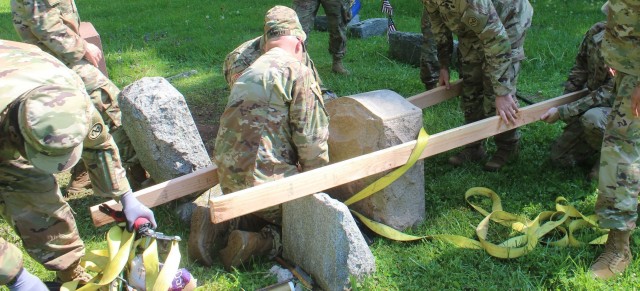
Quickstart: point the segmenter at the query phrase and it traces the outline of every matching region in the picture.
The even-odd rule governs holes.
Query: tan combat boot
[[[344,75],[348,75],[351,73],[343,66],[342,59],[333,58],[332,70],[333,72]]]
[[[214,261],[213,259],[224,244],[226,240],[226,236],[229,226],[228,222],[219,223],[215,224],[211,222],[210,209],[206,204],[204,205],[197,205],[193,212],[191,219],[190,235],[188,242],[188,257],[201,263],[206,266],[211,266]]]
[[[449,158],[448,163],[455,166],[460,166],[467,162],[483,160],[486,156],[486,152],[482,144],[473,145],[467,146],[461,151],[457,154]]]
[[[67,193],[71,195],[77,194],[87,189],[93,188],[90,180],[89,175],[85,167],[84,162],[80,161],[72,168],[70,182],[67,189]]]
[[[484,165],[483,169],[486,171],[495,172],[499,170],[511,160],[513,160],[517,158],[519,154],[519,147],[516,143],[515,147],[509,148],[499,148],[489,161]]]
[[[230,233],[226,247],[220,251],[220,258],[226,270],[229,271],[245,262],[254,256],[268,255],[273,247],[273,238],[264,236],[258,232],[252,232],[237,230],[235,230]]]
[[[611,230],[609,233],[604,252],[599,256],[594,264],[590,268],[590,273],[594,278],[606,280],[612,278],[616,275],[623,272],[628,266],[632,260],[632,256],[629,245],[629,238],[632,231],[627,231]]]
[[[56,275],[57,281],[64,283],[74,281],[79,281],[79,285],[85,285],[93,278],[90,274],[86,272],[85,268],[79,265],[79,262],[76,262],[66,269],[65,270],[57,271]]]

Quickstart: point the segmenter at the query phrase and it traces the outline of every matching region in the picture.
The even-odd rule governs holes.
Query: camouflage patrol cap
[[[304,42],[306,39],[306,35],[302,28],[297,15],[295,11],[288,7],[278,5],[270,9],[265,15],[264,36],[266,40],[268,40],[273,37],[288,35],[292,35],[300,38]]]
[[[56,173],[69,169],[77,163],[82,153],[83,142],[89,131],[90,119],[90,110],[92,106],[85,90],[70,86],[48,85],[43,85],[27,93],[19,108],[18,119],[20,130],[24,139],[26,157],[34,167],[49,173]]]

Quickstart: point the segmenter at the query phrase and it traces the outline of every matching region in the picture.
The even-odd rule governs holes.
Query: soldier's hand
[[[100,49],[95,45],[90,43],[87,43],[85,49],[85,53],[84,58],[96,67],[98,67],[99,60],[102,58],[102,53]]]
[[[448,68],[440,68],[439,73],[439,77],[438,86],[446,86],[446,89],[450,89],[450,85],[449,80],[450,82],[450,77]]]
[[[33,275],[23,268],[19,271],[12,284],[7,286],[11,291],[40,291],[49,290],[43,282],[37,277]]]
[[[151,210],[140,202],[138,200],[134,195],[130,189],[129,191],[124,194],[119,198],[123,206],[123,211],[125,215],[127,222],[127,227],[128,231],[132,232],[134,227],[134,223],[137,219],[141,217],[145,218],[151,222],[153,230],[157,227],[155,219],[154,214]]]
[[[640,84],[635,87],[635,88],[631,96],[631,108],[632,112],[635,117],[640,117]]]
[[[548,123],[554,123],[559,120],[559,112],[557,108],[558,107],[551,107],[549,110],[542,115],[540,116],[540,120],[544,121]]]
[[[495,102],[496,110],[496,114],[501,117],[503,121],[507,124],[515,124],[517,118],[517,114],[519,110],[517,104],[514,100],[511,94],[501,96],[497,96]]]

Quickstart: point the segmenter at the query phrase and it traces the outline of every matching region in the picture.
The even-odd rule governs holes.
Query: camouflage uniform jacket
[[[610,2],[607,29],[603,42],[602,49],[602,53],[607,64],[614,69],[636,77],[640,75],[640,50],[637,49],[640,47],[640,0],[615,0]]]
[[[565,84],[564,94],[566,94],[587,88],[590,92],[588,95],[576,101],[558,107],[558,111],[561,119],[565,121],[578,116],[590,109],[596,107],[612,107],[614,96],[611,92],[613,88],[613,78],[609,72],[609,68],[605,63],[600,48],[604,35],[606,22],[599,22],[592,26],[585,35],[578,52],[574,65],[571,70],[567,81]]]
[[[87,97],[84,85],[80,77],[54,57],[32,45],[12,41],[0,40],[0,96],[0,125],[8,124],[4,122],[9,104],[34,88],[49,84],[68,84],[75,87]],[[94,192],[100,195],[108,197],[116,197],[131,189],[124,175],[124,170],[120,164],[116,146],[107,130],[103,130],[101,134],[95,139],[85,139],[84,144],[83,158],[93,160],[92,156],[96,153],[110,151],[116,151],[109,156],[119,161],[102,161],[103,165],[99,165],[96,170],[99,175],[94,184]],[[13,147],[9,141],[2,138],[8,137],[8,130],[5,125],[0,128],[0,162],[14,160],[20,158],[20,152]],[[94,113],[92,123],[100,122],[101,128],[107,128],[93,106],[89,106],[89,112]]]
[[[277,47],[268,51],[255,61],[238,79],[232,88],[228,103],[220,121],[220,127],[216,140],[214,153],[223,192],[230,193],[269,181],[278,179],[304,171],[320,167],[328,163],[328,118],[318,85],[311,70],[287,52]]]
[[[524,51],[520,49],[513,51],[510,39],[520,39],[526,30],[530,26],[533,9],[527,0],[518,0],[514,1],[500,0],[422,0],[432,22],[432,30],[437,44],[438,58],[441,68],[447,68],[453,52],[453,34],[455,33],[461,41],[465,40],[476,40],[482,43],[487,69],[492,86],[496,95],[506,95],[515,91],[513,86],[505,76],[512,59],[521,61],[524,57]]]
[[[263,54],[262,41],[263,37],[260,36],[245,42],[236,48],[226,56],[223,66],[223,73],[229,87],[231,88],[240,75],[259,57]],[[313,71],[313,74],[320,87],[323,85],[314,63],[308,54],[305,54],[305,65]]]
[[[11,6],[14,26],[24,42],[39,46],[43,50],[52,54],[68,65],[73,64],[80,60],[84,57],[86,42],[79,34],[80,18],[74,0],[11,0]]]

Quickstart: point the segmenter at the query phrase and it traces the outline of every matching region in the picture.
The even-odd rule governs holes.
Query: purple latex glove
[[[47,291],[49,290],[46,286],[40,279],[33,275],[23,268],[17,275],[13,284],[7,286],[10,291]]]
[[[124,194],[119,198],[123,206],[123,211],[127,221],[127,230],[132,233],[135,220],[141,217],[149,220],[152,225],[152,227],[154,230],[157,226],[153,212],[147,207],[141,203],[139,201],[133,194],[134,193],[130,190]]]

